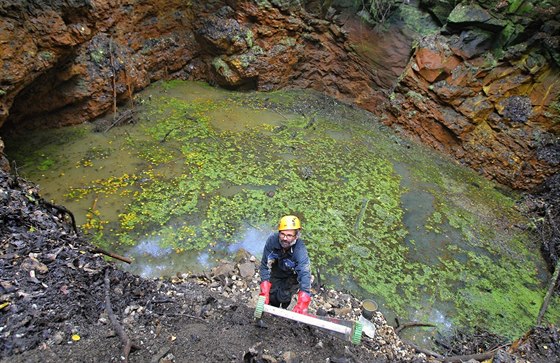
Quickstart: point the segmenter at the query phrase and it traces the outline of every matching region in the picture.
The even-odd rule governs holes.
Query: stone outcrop
[[[560,76],[557,59],[559,53],[560,24],[551,19],[558,13],[558,8],[532,8],[532,17],[523,11],[523,19],[515,19],[520,8],[505,8],[507,2],[499,2],[494,12],[475,4],[460,4],[448,10],[447,17],[443,17],[444,7],[435,7],[439,19],[444,21],[448,34],[425,37],[419,43],[391,98],[390,116],[385,121],[388,125],[397,126],[431,146],[453,156],[486,176],[499,182],[520,189],[529,189],[560,170],[560,146],[558,141],[560,116],[559,112]],[[495,44],[504,44],[503,49]]]
[[[394,26],[387,32],[377,32],[354,16],[355,11],[328,7],[329,2],[306,1],[306,8],[294,1],[220,1],[198,2],[175,0],[57,0],[49,3],[0,1],[0,123],[6,129],[61,126],[88,121],[131,102],[133,93],[158,80],[176,78],[207,81],[225,88],[267,91],[284,88],[311,88],[378,114],[384,122],[454,157],[499,182],[518,188],[530,188],[560,169],[560,148],[558,144],[558,59],[559,25],[553,20],[558,8],[533,7],[529,17],[525,7],[536,2],[514,2],[487,0],[468,2],[421,0],[420,5],[440,22],[442,34],[423,38],[413,47],[413,34],[404,26]],[[413,0],[399,6],[412,8],[416,6]]]

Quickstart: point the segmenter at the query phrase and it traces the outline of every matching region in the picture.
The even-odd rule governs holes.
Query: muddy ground
[[[483,332],[476,336],[459,334],[447,338],[440,352],[425,352],[403,342],[379,312],[372,319],[377,332],[373,338],[363,335],[361,344],[357,345],[321,330],[264,314],[261,325],[254,318],[254,308],[258,290],[258,276],[254,257],[241,253],[213,270],[201,275],[184,274],[166,279],[144,279],[118,269],[122,263],[96,252],[84,236],[77,235],[70,214],[62,207],[52,205],[42,199],[37,188],[32,184],[1,171],[0,176],[0,337],[2,362],[120,362],[126,360],[126,337],[130,339],[132,348],[127,360],[131,362],[417,362],[440,361],[445,357],[494,350],[494,362],[560,362],[559,331],[553,327],[537,327],[513,345]],[[318,288],[310,312],[354,320],[359,318],[360,302],[351,296],[340,292]]]

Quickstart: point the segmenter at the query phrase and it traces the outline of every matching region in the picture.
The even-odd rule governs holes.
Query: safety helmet
[[[279,231],[288,230],[300,230],[301,228],[301,224],[299,218],[293,215],[288,215],[281,218],[279,223],[278,228]]]

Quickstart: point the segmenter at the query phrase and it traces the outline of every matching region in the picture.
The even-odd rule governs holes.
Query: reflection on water
[[[130,249],[126,252],[126,256],[132,258],[134,263],[122,267],[126,270],[144,277],[153,278],[164,276],[171,276],[185,272],[200,273],[207,271],[218,264],[220,260],[226,258],[231,260],[239,250],[243,250],[260,259],[265,242],[271,232],[266,230],[249,226],[242,234],[233,238],[234,243],[228,244],[220,244],[207,250],[199,251],[189,251],[177,253],[170,247],[161,247],[159,238],[150,238],[143,240],[136,246]]]
[[[153,238],[142,241],[130,251],[133,255],[138,256],[146,256],[152,258],[159,258],[163,257],[172,253],[172,248],[164,248],[159,245],[159,238]]]
[[[177,253],[170,247],[165,248],[160,246],[158,238],[149,238],[142,241],[136,246],[127,251],[126,255],[133,259],[133,263],[122,268],[143,277],[151,278],[155,278],[163,276],[172,276],[183,272],[199,273],[208,269],[213,265],[209,253],[205,251],[196,253]]]
[[[265,242],[271,233],[270,230],[259,229],[252,227],[246,229],[244,234],[235,242],[227,247],[228,250],[232,255],[240,249],[244,249],[254,256],[261,256],[262,254]]]

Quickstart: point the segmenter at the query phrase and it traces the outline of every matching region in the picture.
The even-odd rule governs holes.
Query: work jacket
[[[304,291],[310,295],[311,283],[310,263],[307,250],[302,239],[298,238],[295,244],[285,250],[280,244],[279,233],[275,232],[268,237],[264,248],[260,266],[260,271],[261,281],[269,281],[271,277],[280,279],[287,278],[296,274],[299,285],[299,290]]]

